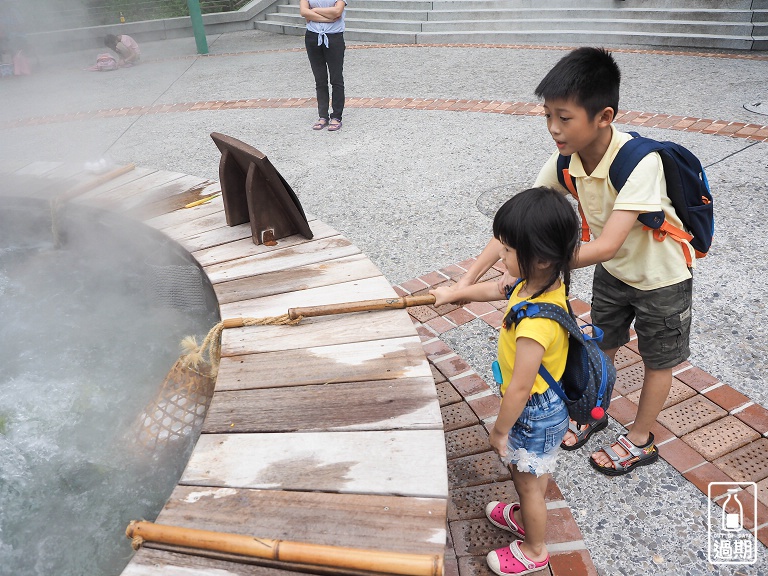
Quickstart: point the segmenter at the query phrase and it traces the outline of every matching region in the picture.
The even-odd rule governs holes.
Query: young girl
[[[120,58],[118,62],[118,66],[131,66],[139,63],[140,59],[140,50],[138,45],[134,39],[129,36],[124,34],[118,35],[107,34],[104,39],[104,45],[118,54]]]
[[[570,263],[578,247],[580,224],[575,212],[563,195],[549,188],[532,188],[518,194],[505,203],[496,213],[493,224],[493,235],[502,245],[500,256],[510,275],[520,279],[510,294],[504,294],[510,289],[494,281],[457,288],[438,288],[431,292],[436,298],[436,305],[459,301],[493,301],[509,296],[507,315],[499,334],[498,359],[503,381],[501,385],[502,404],[490,436],[490,445],[511,467],[514,484],[520,499],[519,503],[490,502],[486,508],[486,514],[491,523],[520,537],[507,547],[490,552],[487,556],[488,565],[498,575],[525,574],[546,568],[550,559],[545,546],[546,506],[544,497],[549,475],[555,468],[556,452],[568,427],[568,412],[564,403],[537,373],[542,364],[557,381],[564,372],[568,347],[568,334],[556,321],[545,318],[524,318],[516,324],[509,313],[513,306],[523,301],[553,303],[567,310],[566,300],[570,278]]]

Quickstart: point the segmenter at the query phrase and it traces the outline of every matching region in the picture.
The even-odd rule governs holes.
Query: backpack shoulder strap
[[[569,168],[571,157],[569,156],[558,155],[556,168],[558,181],[563,187],[568,188],[564,175],[564,170],[567,170]]]
[[[643,158],[652,152],[660,150],[663,146],[660,142],[640,136],[637,132],[630,132],[632,139],[628,141],[620,148],[609,169],[609,178],[611,183],[617,191],[620,191],[631,174]]]

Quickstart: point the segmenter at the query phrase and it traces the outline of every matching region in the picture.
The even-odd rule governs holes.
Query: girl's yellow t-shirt
[[[498,346],[498,360],[502,375],[501,395],[503,395],[509,384],[513,373],[517,338],[524,337],[530,338],[542,345],[545,350],[542,364],[556,380],[560,380],[565,368],[568,349],[568,332],[554,320],[546,318],[526,318],[507,329],[503,325],[500,330]],[[517,295],[526,282],[520,282],[509,299],[507,310],[524,300],[534,303],[549,303],[557,305],[567,310],[565,289],[564,285],[533,299],[522,298]],[[549,386],[543,378],[537,374],[530,394],[541,393],[545,392]]]

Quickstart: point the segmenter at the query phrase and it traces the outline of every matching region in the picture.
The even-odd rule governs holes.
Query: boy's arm
[[[450,303],[467,301],[478,302],[485,302],[504,299],[505,295],[499,288],[498,282],[494,281],[490,281],[459,288],[454,287],[439,287],[429,292],[436,297],[435,306]]]
[[[327,23],[334,20],[320,14],[314,10],[309,7],[308,0],[300,0],[300,15],[305,18],[306,21],[322,22]]]
[[[512,377],[503,398],[497,419],[491,431],[490,440],[491,445],[500,456],[505,456],[507,451],[507,436],[519,417],[531,393],[545,350],[541,344],[530,338],[521,337],[516,340],[516,350]]]
[[[499,256],[502,245],[497,239],[492,238],[475,261],[455,285],[456,289],[467,287],[475,283],[499,260]]]
[[[582,244],[572,262],[572,268],[580,268],[607,261],[613,258],[624,243],[640,212],[634,211],[614,210],[608,219],[599,237],[587,243]]]
[[[315,13],[335,21],[340,18],[346,6],[346,2],[343,0],[337,0],[333,7],[321,8],[315,8],[314,11]]]

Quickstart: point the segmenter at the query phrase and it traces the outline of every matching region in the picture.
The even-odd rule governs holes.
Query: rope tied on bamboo
[[[303,316],[291,317],[288,313],[279,316],[258,318],[233,318],[223,320],[212,327],[199,347],[194,337],[186,337],[182,343],[185,353],[181,359],[183,365],[197,371],[200,366],[206,364],[210,367],[208,371],[213,378],[217,375],[221,356],[221,336],[224,329],[250,326],[285,325],[295,325],[302,321]]]

